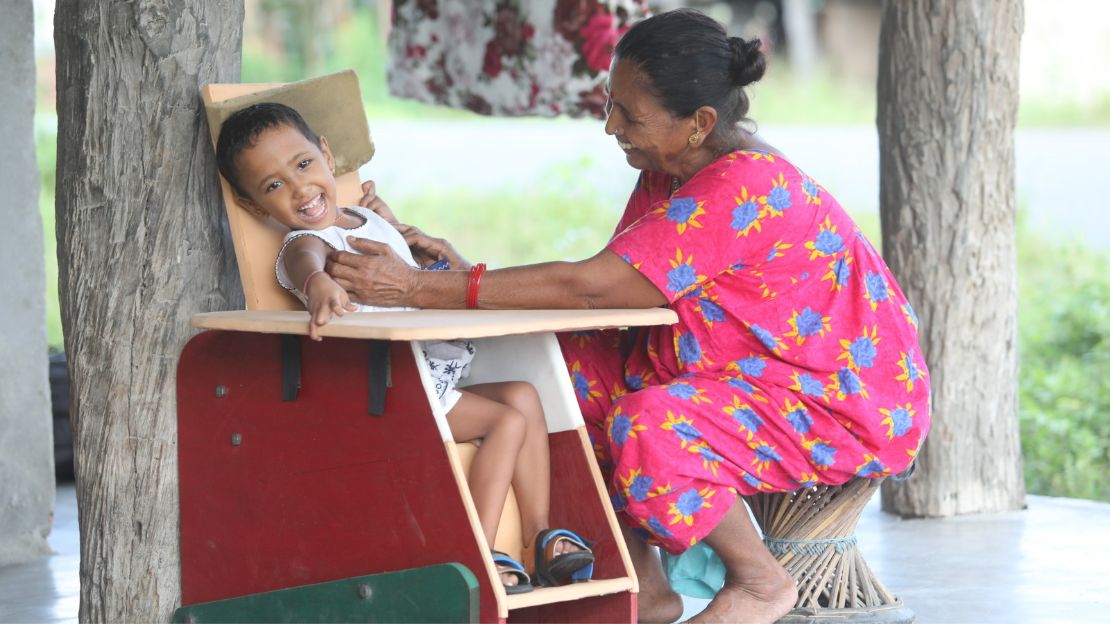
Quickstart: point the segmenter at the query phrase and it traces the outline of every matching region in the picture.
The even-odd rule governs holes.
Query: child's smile
[[[242,188],[250,197],[240,197],[240,203],[257,214],[270,216],[290,229],[322,229],[336,224],[342,218],[336,200],[336,184],[332,169],[334,162],[325,138],[321,137],[319,147],[295,128],[286,124],[262,131],[251,147],[241,152],[237,161]]]

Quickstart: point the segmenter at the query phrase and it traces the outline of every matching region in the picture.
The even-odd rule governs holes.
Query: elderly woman
[[[761,492],[781,491],[898,473],[913,460],[929,427],[929,385],[917,337],[917,319],[878,253],[829,192],[742,127],[749,104],[744,88],[762,77],[766,64],[758,42],[728,37],[721,25],[695,11],[677,10],[646,19],[630,29],[617,45],[611,67],[606,132],[615,138],[631,166],[643,172],[607,247],[590,259],[482,271],[419,272],[398,261],[383,244],[354,242],[363,255],[336,253],[328,270],[357,300],[375,305],[486,309],[670,307],[679,317],[677,325],[630,332],[606,331],[560,338],[578,397],[640,578],[640,618],[645,621],[672,621],[682,613],[681,599],[668,586],[652,544],[676,554],[703,540],[721,557],[727,570],[725,586],[698,619],[769,622],[788,612],[797,597],[791,578],[767,551],[737,497]],[[453,267],[470,267],[448,243],[398,225],[418,252],[449,259]],[[389,212],[370,191],[364,201]]]

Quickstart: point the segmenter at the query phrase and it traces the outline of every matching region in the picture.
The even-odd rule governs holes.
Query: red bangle
[[[469,310],[478,308],[478,296],[481,278],[486,269],[485,263],[479,263],[474,265],[469,269],[468,276],[466,296],[466,306]]]
[[[315,270],[308,275],[305,279],[302,286],[301,293],[307,295],[307,288],[311,279],[320,274],[325,273],[325,271],[321,270]]]

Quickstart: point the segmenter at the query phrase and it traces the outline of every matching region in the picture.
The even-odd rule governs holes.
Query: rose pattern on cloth
[[[395,0],[389,44],[390,61],[388,79],[392,95],[496,116],[557,115],[604,117],[604,88],[613,49],[619,37],[636,21],[649,15],[645,0],[469,0],[462,2],[444,2],[437,0]]]

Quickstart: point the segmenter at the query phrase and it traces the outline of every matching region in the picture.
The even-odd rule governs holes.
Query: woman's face
[[[615,59],[609,72],[606,133],[615,136],[619,146],[625,152],[627,161],[632,167],[641,170],[654,170],[678,176],[683,172],[681,164],[690,151],[689,137],[696,129],[693,118],[680,119],[674,116],[643,85],[646,78],[634,64]]]

